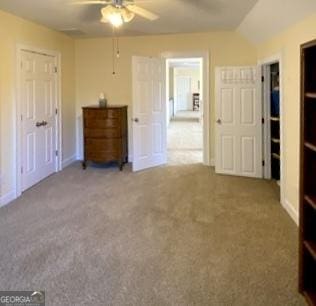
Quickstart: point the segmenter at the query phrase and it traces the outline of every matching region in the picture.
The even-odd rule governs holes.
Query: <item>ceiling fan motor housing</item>
[[[123,0],[113,0],[113,5],[115,5],[117,7],[122,7],[123,5]]]

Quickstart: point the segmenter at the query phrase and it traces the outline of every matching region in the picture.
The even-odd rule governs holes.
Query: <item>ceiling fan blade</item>
[[[112,1],[100,0],[96,0],[88,1],[90,0],[84,1],[84,0],[82,1],[76,1],[69,3],[72,5],[82,5],[99,4],[105,5],[109,4],[112,4]]]
[[[128,3],[133,4],[146,3],[156,1],[154,0],[125,0],[123,1],[127,4]]]
[[[129,5],[125,7],[130,11],[146,19],[153,21],[159,19],[159,16],[147,10],[135,5]]]
[[[127,23],[131,21],[135,16],[135,14],[126,8],[125,7],[120,10],[121,12],[122,17],[124,21],[125,22]]]

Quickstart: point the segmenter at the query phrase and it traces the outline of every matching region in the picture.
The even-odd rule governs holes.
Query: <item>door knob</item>
[[[219,119],[215,122],[218,124],[222,124],[222,123],[221,119]]]

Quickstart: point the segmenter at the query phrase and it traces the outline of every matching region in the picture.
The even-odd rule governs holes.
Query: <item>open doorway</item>
[[[167,60],[167,126],[167,158],[168,164],[188,164],[203,163],[203,101],[203,58],[173,58]]]
[[[209,52],[200,51],[188,54],[167,52],[161,54],[160,58],[133,56],[132,60],[133,97],[132,122],[132,147],[133,171],[139,171],[167,163],[168,156],[167,149],[167,130],[175,113],[169,93],[169,73],[165,73],[168,69],[170,60],[177,59],[181,60],[193,58],[192,61],[198,59],[201,69],[199,100],[195,100],[195,109],[190,112],[199,115],[198,123],[202,125],[202,158],[199,162],[209,166],[211,162],[210,155],[210,127],[209,120],[210,116],[209,99]],[[197,138],[193,136],[187,139],[192,140]],[[182,161],[177,157],[177,163]],[[176,135],[173,139],[179,139]],[[193,103],[193,93],[192,95],[192,105]],[[189,127],[188,132],[192,131]],[[191,152],[190,149],[185,152]],[[185,163],[192,163],[188,161]]]
[[[275,60],[262,65],[262,82],[263,98],[264,130],[263,132],[264,136],[264,177],[271,180],[274,184],[278,196],[281,198],[281,193],[280,189],[281,183],[282,148],[281,117],[281,103],[280,64],[279,60]]]

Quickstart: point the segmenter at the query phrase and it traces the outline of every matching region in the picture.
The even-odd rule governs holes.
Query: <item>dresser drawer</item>
[[[84,132],[84,136],[87,138],[119,138],[121,137],[121,133],[120,128],[109,128],[105,129],[93,128],[85,128]]]
[[[86,138],[85,141],[85,147],[86,153],[96,152],[101,153],[101,152],[105,153],[110,152],[118,152],[121,150],[121,146],[122,140],[113,138],[114,139],[96,139]]]
[[[89,160],[96,162],[107,162],[119,160],[121,158],[121,154],[117,152],[100,152],[88,151],[90,152],[86,152],[85,157],[88,161]]]
[[[121,113],[120,109],[99,109],[95,110],[87,109],[85,111],[84,109],[84,114],[85,118],[92,118],[104,120],[104,119],[113,118],[120,118]]]
[[[114,128],[118,128],[120,125],[120,120],[117,118],[105,118],[91,117],[87,116],[86,118],[85,116],[84,122],[85,128],[96,129]]]

